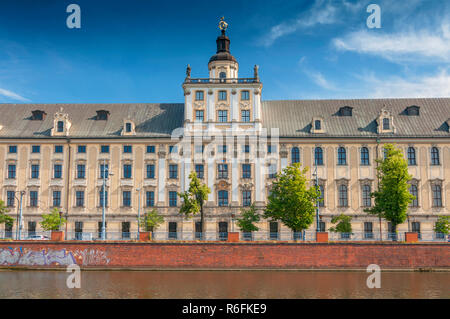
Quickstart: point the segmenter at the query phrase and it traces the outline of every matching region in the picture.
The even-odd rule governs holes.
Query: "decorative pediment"
[[[230,183],[226,180],[221,179],[221,180],[218,181],[215,185],[219,190],[223,189],[227,189],[231,187],[231,183]]]
[[[220,102],[216,104],[216,108],[226,108],[230,106],[228,104],[223,102]]]
[[[204,101],[197,101],[193,103],[194,107],[197,108],[203,108],[205,104]]]
[[[248,101],[242,101],[244,102],[240,102],[240,108],[245,109],[250,108],[250,102]]]

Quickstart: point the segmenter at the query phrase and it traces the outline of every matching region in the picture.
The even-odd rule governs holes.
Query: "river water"
[[[450,298],[450,272],[381,272],[381,288],[369,289],[365,283],[369,274],[364,272],[284,271],[81,271],[81,288],[70,289],[65,285],[69,273],[61,271],[24,271],[2,270],[0,274],[0,298],[183,298],[279,298]]]

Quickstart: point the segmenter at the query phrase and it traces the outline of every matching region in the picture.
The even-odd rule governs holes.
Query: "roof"
[[[135,123],[136,137],[169,137],[174,129],[183,126],[184,114],[184,104],[132,104],[0,104],[0,123],[3,127],[0,131],[0,137],[39,138],[50,137],[50,133],[53,126],[53,115],[63,107],[63,112],[67,114],[71,123],[70,136],[75,138],[79,137],[100,138],[111,137],[116,138],[121,137],[124,119],[130,119]],[[30,120],[33,110],[44,110],[47,114],[44,120]],[[106,110],[110,112],[108,120],[96,120],[97,110]]]
[[[280,137],[372,137],[383,136],[406,137],[450,137],[448,120],[450,116],[450,98],[427,98],[423,99],[368,99],[346,100],[287,100],[262,102],[262,123],[264,128],[279,128]],[[135,122],[136,137],[169,137],[174,129],[183,127],[184,117],[184,104],[157,104],[153,103],[139,104],[0,104],[0,138],[49,138],[53,123],[53,116],[63,108],[71,123],[70,138],[131,138],[127,136],[121,136],[125,118]],[[391,112],[396,133],[378,134],[376,120],[382,108]],[[311,125],[313,117],[323,118],[324,133],[311,134]],[[33,110],[41,110],[48,113],[44,120],[30,120]],[[413,105],[420,107],[420,116],[405,115],[405,109]],[[96,120],[97,110],[108,110],[110,114],[107,121]],[[352,107],[352,116],[340,116],[339,109],[346,106]]]
[[[409,98],[405,99],[363,99],[341,100],[296,100],[262,101],[262,123],[264,128],[279,128],[279,136],[290,137],[316,137],[320,136],[333,137],[369,137],[384,136],[407,137],[450,137],[448,124],[446,122],[450,115],[450,98]],[[393,124],[396,129],[396,133],[377,134],[377,125],[376,120],[384,107],[393,117]],[[324,133],[310,133],[313,116],[323,118]],[[406,115],[404,111],[409,106],[420,106],[420,116]],[[352,107],[352,116],[339,116],[339,109],[346,106]]]

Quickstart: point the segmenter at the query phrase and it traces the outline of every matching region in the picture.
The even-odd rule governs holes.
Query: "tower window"
[[[224,190],[220,190],[218,193],[218,206],[228,206],[228,191]]]
[[[202,110],[196,110],[196,121],[203,122],[204,120],[204,111]]]
[[[248,110],[242,110],[241,112],[242,122],[250,122],[250,111]]]
[[[178,174],[177,175],[178,171],[178,165],[176,164],[173,164],[169,165],[169,178],[174,179],[176,179]]]
[[[226,77],[226,72],[220,72],[219,75],[220,80],[221,79],[225,79],[227,76]]]
[[[251,99],[249,97],[249,91],[241,91],[241,100],[247,100]]]
[[[227,110],[219,110],[218,113],[218,118],[219,122],[227,122],[228,120],[228,114]]]

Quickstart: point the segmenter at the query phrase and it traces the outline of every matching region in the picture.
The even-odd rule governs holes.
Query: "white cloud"
[[[280,37],[293,33],[302,28],[308,28],[317,25],[322,25],[333,24],[337,22],[337,8],[332,5],[330,0],[316,0],[314,4],[309,11],[302,13],[297,19],[287,22],[283,22],[271,28],[268,35],[265,35],[262,42],[264,46],[270,46]]]
[[[0,96],[3,96],[9,99],[18,100],[24,102],[29,102],[30,100],[19,95],[11,91],[4,89],[0,88]]]
[[[366,54],[380,56],[391,61],[424,61],[433,62],[450,61],[450,23],[444,22],[438,30],[423,30],[416,32],[412,30],[389,34],[387,33],[380,33],[374,30],[363,30],[350,33],[341,38],[336,38],[332,40],[333,45],[338,49],[344,51],[351,51]]]
[[[450,74],[445,70],[440,70],[436,75],[417,77],[407,79],[399,77],[393,77],[380,79],[374,76],[368,76],[361,79],[366,82],[368,97],[371,98],[420,98],[443,97],[450,97]]]
[[[322,74],[322,73],[315,71],[305,71],[306,74],[312,79],[315,84],[325,89],[334,91],[337,90],[334,84],[333,84],[325,78]]]

